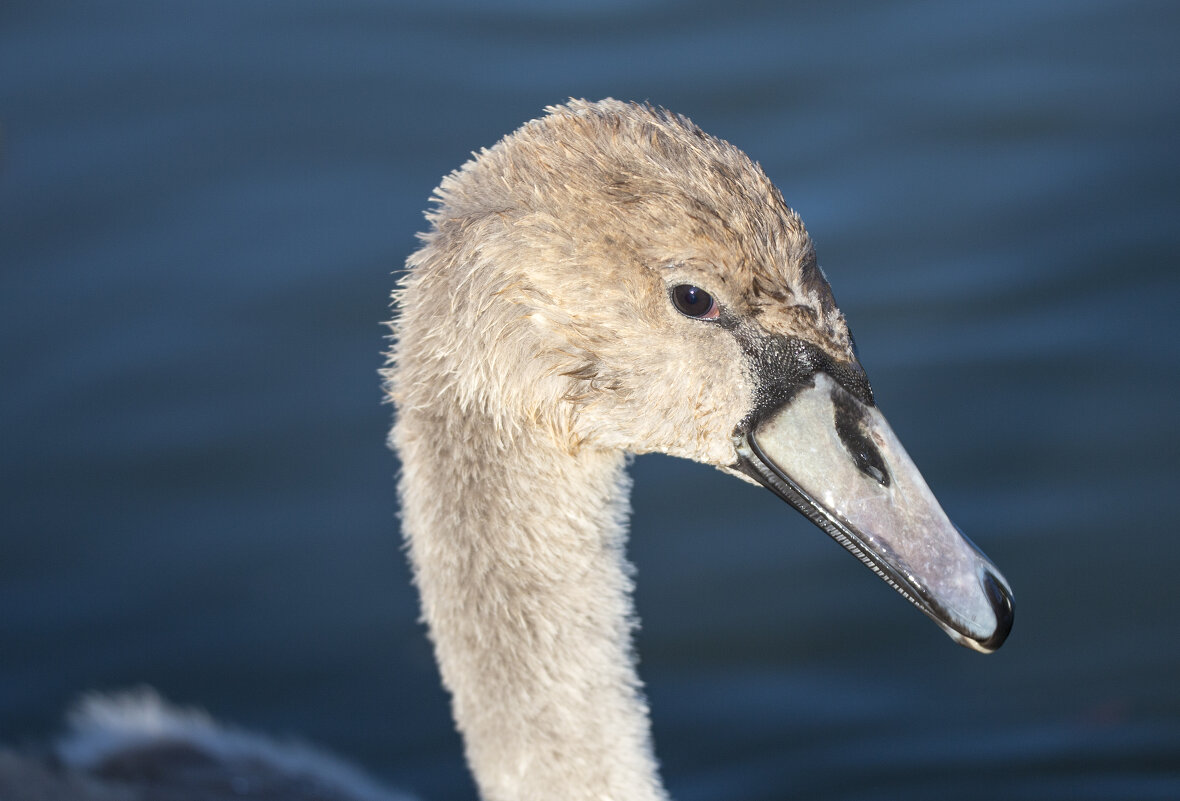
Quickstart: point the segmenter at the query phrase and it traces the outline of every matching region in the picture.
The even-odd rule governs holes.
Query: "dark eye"
[[[719,316],[719,308],[710,294],[701,288],[690,285],[678,285],[672,289],[671,294],[673,303],[680,312],[690,317],[707,320],[714,319]]]

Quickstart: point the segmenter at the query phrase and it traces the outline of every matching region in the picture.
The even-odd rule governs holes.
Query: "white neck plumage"
[[[632,610],[630,569],[624,555],[629,484],[621,452],[585,449],[571,455],[546,433],[526,426],[511,433],[479,416],[404,406],[392,434],[402,456],[403,526],[443,680],[453,697],[453,711],[483,797],[489,801],[572,799],[634,801],[665,798],[651,751],[648,717],[631,655]]]

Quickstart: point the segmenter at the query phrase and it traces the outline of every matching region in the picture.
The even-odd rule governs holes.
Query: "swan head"
[[[437,192],[424,245],[412,258],[402,294],[390,388],[400,409],[429,409],[443,397],[492,430],[505,448],[526,429],[545,431],[565,451],[661,452],[702,462],[767,487],[806,515],[932,619],[957,642],[986,653],[1000,647],[1012,624],[1011,590],[995,566],[950,522],[882,416],[804,225],[759,167],[741,151],[665,110],[610,100],[595,103],[572,101],[527,124],[444,179]]]

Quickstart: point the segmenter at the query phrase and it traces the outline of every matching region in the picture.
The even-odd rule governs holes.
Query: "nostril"
[[[888,488],[891,482],[889,473],[883,457],[875,444],[865,431],[865,408],[844,391],[833,389],[832,395],[835,429],[842,443],[858,469],[882,486]]]
[[[980,644],[989,651],[995,651],[1003,644],[1010,632],[1013,624],[1014,615],[1012,595],[1005,582],[989,570],[984,570],[981,579],[981,585],[988,598],[996,619],[996,627],[992,636],[986,641]]]

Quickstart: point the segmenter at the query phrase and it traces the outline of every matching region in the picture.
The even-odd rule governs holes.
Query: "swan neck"
[[[413,408],[400,416],[392,439],[404,462],[401,484],[404,528],[426,619],[469,762],[485,801],[573,799],[654,801],[666,798],[652,755],[649,720],[632,656],[631,568],[624,556],[629,485],[622,452],[585,449],[571,454],[546,433],[524,425],[514,432],[468,416]]]

